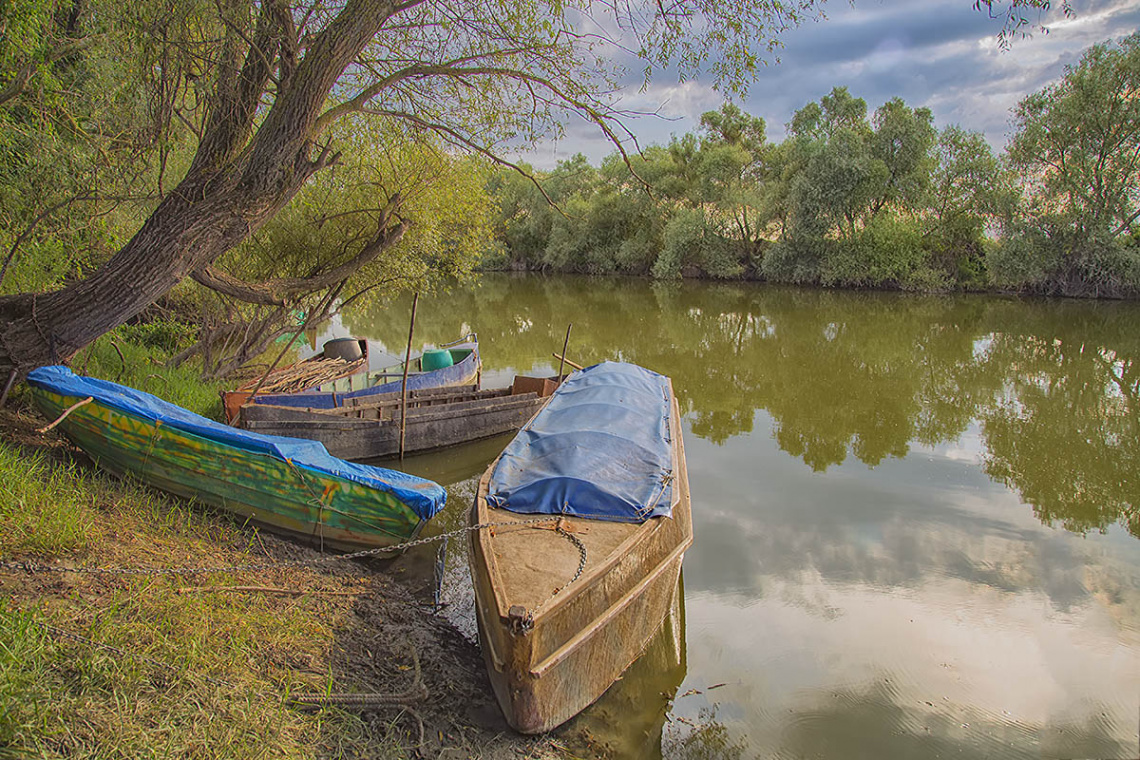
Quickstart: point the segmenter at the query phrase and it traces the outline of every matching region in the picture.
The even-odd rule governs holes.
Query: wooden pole
[[[401,419],[400,426],[399,459],[402,463],[404,459],[406,420],[407,396],[407,382],[412,346],[418,299],[418,291],[414,296],[412,306],[408,340],[406,352],[401,390]]]
[[[84,399],[72,405],[62,412],[57,419],[45,427],[37,428],[36,432],[43,434],[54,428],[75,410],[93,401],[93,397],[89,396]]]
[[[4,386],[2,393],[0,393],[0,408],[2,408],[5,404],[10,391],[16,380],[18,373],[17,369],[13,369],[10,374]]]
[[[568,359],[564,358],[564,356],[557,353],[552,353],[553,357],[565,362],[568,365],[577,370],[585,369],[582,366]]]
[[[565,361],[564,357],[566,356],[568,343],[572,327],[572,323],[569,323],[568,325],[560,358],[560,362],[557,377],[558,381],[561,382],[563,368]]]

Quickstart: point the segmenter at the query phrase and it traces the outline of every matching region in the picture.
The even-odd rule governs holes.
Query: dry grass
[[[343,675],[334,675],[335,639],[355,624],[353,595],[178,593],[185,586],[242,584],[339,591],[369,591],[371,582],[349,568],[334,571],[298,570],[200,576],[140,576],[0,573],[0,756],[111,758],[129,757],[230,758],[344,756],[399,757],[400,731],[389,732],[351,713],[331,709],[308,713],[286,705],[286,695],[300,691],[343,691],[357,686]],[[28,447],[34,437],[28,420],[4,412],[0,458],[0,558],[81,566],[219,566],[261,561],[282,546],[229,522],[140,486],[113,480],[76,464],[59,449]],[[47,626],[81,636],[93,644],[70,638]]]

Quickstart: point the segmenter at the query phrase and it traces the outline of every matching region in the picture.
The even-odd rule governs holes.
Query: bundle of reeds
[[[335,358],[315,357],[294,365],[271,372],[261,384],[258,393],[291,393],[307,389],[352,373],[361,368],[365,362],[364,358],[352,361]],[[253,382],[239,390],[253,391]]]

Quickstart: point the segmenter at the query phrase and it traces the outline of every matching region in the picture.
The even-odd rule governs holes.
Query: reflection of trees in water
[[[747,745],[741,737],[733,735],[725,725],[717,719],[715,708],[701,708],[697,719],[691,723],[673,722],[664,734],[662,745],[662,756],[671,760],[738,760],[744,756]]]
[[[1102,528],[1120,519],[1140,536],[1137,505],[1140,447],[1140,335],[1134,330],[1138,308],[1132,304],[1012,301],[988,297],[940,297],[789,289],[742,284],[660,283],[628,279],[487,275],[475,286],[422,298],[417,320],[417,343],[451,341],[467,326],[479,332],[488,369],[548,367],[570,321],[574,323],[569,355],[583,365],[608,358],[628,360],[671,376],[695,435],[717,443],[751,432],[758,409],[769,413],[779,447],[820,471],[853,456],[869,465],[906,454],[913,440],[930,446],[957,440],[975,419],[982,420],[987,473],[1020,492],[1041,519],[1079,531]],[[409,303],[399,301],[345,317],[349,329],[399,347],[406,338]]]
[[[986,447],[985,469],[990,476],[1018,490],[1044,523],[1057,523],[1074,532],[1105,529],[1119,519],[1133,535],[1140,537],[1140,408],[1137,404],[1140,376],[1135,331],[1117,320],[1105,320],[1120,331],[1117,335],[1106,335],[1104,320],[1090,327],[1085,320],[1060,324],[1052,335],[1044,336],[1023,331],[1006,333],[995,339],[990,353],[999,365],[1018,368],[1008,374],[1008,390],[982,411]]]

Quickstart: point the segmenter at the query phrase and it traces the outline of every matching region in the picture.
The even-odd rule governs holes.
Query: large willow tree
[[[131,27],[127,38],[84,27],[88,16],[106,26],[115,13],[130,14],[132,5],[73,0],[17,0],[4,10],[3,26],[36,42],[1,55],[0,109],[10,108],[56,68],[88,48],[128,39],[145,60],[138,87],[148,88],[158,116],[182,124],[194,135],[193,156],[178,183],[163,189],[153,211],[126,243],[95,271],[59,290],[0,298],[0,380],[17,377],[38,365],[65,360],[102,334],[135,315],[190,274],[205,284],[238,293],[242,288],[210,265],[273,217],[314,174],[339,161],[338,146],[328,136],[332,125],[345,116],[363,114],[433,133],[452,145],[496,158],[504,146],[547,136],[569,117],[583,117],[620,146],[624,134],[615,98],[620,71],[611,62],[632,55],[648,77],[667,67],[685,76],[705,71],[720,88],[739,89],[753,74],[782,31],[814,13],[823,0],[572,0],[550,3],[538,0],[173,0],[162,4],[162,23]],[[1030,12],[1049,7],[1048,0],[982,0],[973,4],[1005,17],[1006,32],[1019,30]],[[370,250],[391,247],[403,232],[394,214],[374,232]],[[260,284],[257,297],[276,298]]]

